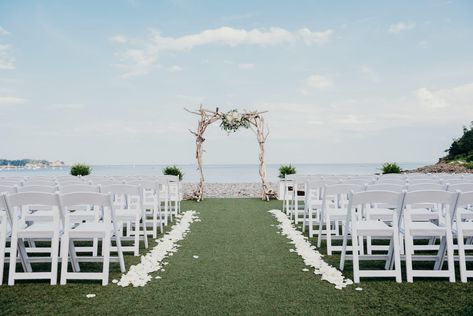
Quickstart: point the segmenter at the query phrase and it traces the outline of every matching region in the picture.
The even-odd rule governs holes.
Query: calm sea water
[[[204,173],[207,182],[259,182],[258,165],[248,164],[233,164],[231,165],[204,165]],[[352,163],[348,164],[294,164],[299,174],[373,174],[379,172],[381,163]],[[92,166],[94,175],[117,175],[121,176],[134,175],[161,175],[164,165],[101,165],[96,166]],[[0,171],[0,176],[17,175],[25,176],[46,175],[67,175],[70,168],[54,169],[49,169],[27,170],[4,170]],[[195,165],[178,165],[184,173],[184,182],[198,182],[198,176]],[[267,177],[269,181],[278,181],[278,171],[280,164],[267,164]],[[430,163],[399,163],[403,169],[414,169]]]

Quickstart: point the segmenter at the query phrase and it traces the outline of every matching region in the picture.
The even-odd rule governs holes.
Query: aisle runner
[[[292,225],[292,223],[282,211],[278,210],[272,210],[268,211],[279,221],[278,227],[282,229],[281,234],[287,236],[295,246],[295,251],[303,258],[306,265],[315,268],[314,274],[318,275],[322,275],[321,279],[327,281],[332,284],[334,284],[336,289],[341,289],[354,282],[349,279],[345,278],[342,273],[322,260],[322,255],[317,251],[315,246],[311,245],[303,234]]]
[[[199,221],[197,211],[185,211],[176,224],[172,226],[170,231],[157,241],[157,245],[149,252],[146,255],[141,257],[141,262],[136,265],[132,265],[127,273],[123,274],[118,284],[120,286],[125,287],[131,284],[135,287],[141,286],[145,286],[151,279],[150,273],[160,270],[163,266],[162,262],[165,258],[178,250],[177,242],[185,238],[190,229],[190,224],[195,221]]]

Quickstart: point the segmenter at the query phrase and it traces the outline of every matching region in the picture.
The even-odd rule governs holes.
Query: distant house
[[[49,166],[53,168],[58,168],[66,166],[64,165],[66,164],[62,161],[56,160],[57,161],[53,161],[49,163]]]

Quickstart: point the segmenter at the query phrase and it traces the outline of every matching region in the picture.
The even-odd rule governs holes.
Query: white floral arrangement
[[[249,128],[250,124],[249,120],[242,114],[240,113],[235,109],[230,111],[225,114],[222,114],[220,127],[226,131],[229,132],[233,132],[237,131],[240,127]]]

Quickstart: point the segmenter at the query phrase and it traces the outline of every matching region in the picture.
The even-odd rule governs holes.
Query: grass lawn
[[[286,238],[277,233],[276,221],[266,210],[282,207],[279,201],[263,202],[256,199],[208,199],[200,203],[183,201],[182,210],[193,209],[200,211],[201,222],[192,223],[190,234],[182,242],[178,252],[169,258],[165,272],[159,272],[163,279],[152,281],[142,288],[121,288],[114,284],[104,287],[97,282],[73,282],[63,286],[51,286],[45,282],[23,281],[12,287],[4,285],[0,287],[0,314],[145,314],[174,315],[178,314],[197,315],[253,314],[264,315],[300,314],[307,315],[377,315],[382,314],[437,315],[473,315],[473,282],[450,284],[446,279],[436,280],[417,280],[412,284],[404,283],[398,284],[393,280],[374,279],[361,282],[362,291],[355,291],[356,285],[350,286],[343,290],[336,290],[333,285],[323,281],[311,272],[302,272],[304,265],[302,259],[288,250],[292,247]],[[120,278],[119,267],[113,264],[110,280]],[[140,259],[130,256],[126,258],[127,268]],[[338,266],[339,256],[325,257],[332,264]],[[351,262],[346,266],[346,275],[351,278]],[[96,294],[96,298],[88,299],[84,296],[90,293]],[[192,255],[199,255],[197,260]]]

